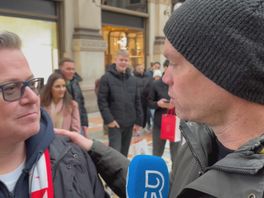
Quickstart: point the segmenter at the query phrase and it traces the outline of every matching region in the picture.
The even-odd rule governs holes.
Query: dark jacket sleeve
[[[93,192],[94,196],[99,198],[100,197],[105,198],[103,197],[108,197],[108,196],[104,190],[102,183],[98,176],[96,167],[92,161],[92,160],[87,152],[83,152],[86,153],[87,165],[88,171],[89,169],[90,175],[89,173],[90,178],[89,178],[93,187]]]
[[[80,92],[79,94],[79,98],[77,102],[78,102],[79,106],[80,114],[81,122],[81,126],[88,126],[88,119],[87,112],[85,106],[84,99],[80,86],[79,87]]]
[[[68,90],[71,94],[74,100],[78,103],[79,107],[80,117],[81,122],[81,126],[88,126],[88,119],[87,112],[85,106],[84,97],[78,81],[77,79],[73,79],[71,82],[71,90],[68,89]]]
[[[109,100],[110,89],[107,78],[107,74],[106,74],[101,77],[99,88],[97,100],[98,106],[105,124],[108,124],[115,120],[110,110],[109,105],[110,107]]]
[[[96,141],[94,141],[91,151],[89,153],[93,160],[96,166],[99,173],[105,181],[110,188],[120,197],[126,197],[126,181],[127,171],[130,161],[124,156],[119,152],[111,148],[100,142]]]
[[[141,101],[141,93],[140,89],[138,85],[138,82],[137,85],[137,90],[135,102],[136,114],[136,120],[135,124],[140,125],[138,126],[143,126],[143,111]]]
[[[157,104],[157,94],[156,90],[155,81],[153,81],[149,87],[148,103],[148,106],[153,109],[157,109],[159,108]]]

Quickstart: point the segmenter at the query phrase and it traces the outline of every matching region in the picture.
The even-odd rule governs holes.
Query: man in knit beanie
[[[164,31],[166,38],[164,49],[164,53],[170,64],[163,78],[164,82],[169,85],[169,94],[176,110],[176,114],[183,120],[188,120],[193,122],[182,122],[181,128],[184,139],[181,147],[176,154],[176,158],[172,172],[172,182],[170,197],[253,197],[263,197],[264,185],[264,135],[264,77],[264,0],[188,0],[175,11],[166,24]]]
[[[168,84],[171,101],[175,106],[177,116],[183,120],[180,127],[183,138],[177,150],[171,173],[171,182],[169,198],[195,198],[200,197],[239,198],[246,197],[251,198],[264,197],[264,66],[264,0],[188,0],[171,15],[164,29],[165,37],[164,55],[171,62],[163,77],[163,81]],[[95,141],[86,140],[86,149],[91,151],[91,155],[100,171],[106,172],[112,169],[126,171],[125,160],[117,157],[108,149],[102,149],[103,145]],[[98,167],[100,161],[104,162],[104,168]],[[113,161],[117,162],[114,168],[110,167]],[[66,133],[70,136],[77,136],[78,134]],[[121,176],[119,185],[123,185]],[[108,154],[104,159],[103,152]],[[125,189],[119,189],[121,193]]]

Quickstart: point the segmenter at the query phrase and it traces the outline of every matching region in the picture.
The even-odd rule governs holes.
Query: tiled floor
[[[108,137],[103,131],[103,122],[101,116],[99,112],[94,112],[96,113],[91,113],[88,115],[89,119],[89,125],[88,136],[91,138],[99,140],[104,143],[107,144],[108,144]],[[133,148],[134,146],[132,145],[140,140],[145,139],[146,141],[147,147],[145,155],[146,154],[151,154],[152,152],[152,134],[150,133],[145,132],[139,137],[133,137],[132,140],[130,148],[129,156],[127,156],[131,159],[134,155],[133,153],[135,152]],[[167,143],[166,146],[163,158],[166,162],[168,166],[169,170],[171,166],[170,154],[169,153],[169,147]],[[137,152],[140,153],[140,152],[141,151]]]
[[[106,144],[108,144],[108,137],[103,131],[103,122],[101,116],[99,112],[94,112],[96,113],[90,113],[88,116],[89,120],[89,124],[88,137],[99,140],[100,141]],[[146,154],[151,154],[152,152],[152,136],[151,132],[144,132],[141,136],[137,136],[132,138],[132,140],[128,157],[130,159],[134,157],[133,151],[135,152],[133,148],[135,147],[132,145],[140,140],[145,139],[145,143],[147,146],[145,155]],[[164,153],[163,158],[166,162],[169,170],[171,169],[171,163],[169,151],[169,144],[166,144],[165,150]],[[110,193],[111,197],[112,198],[118,198],[118,196],[113,193],[109,188],[105,189]],[[141,151],[137,152],[140,153]]]

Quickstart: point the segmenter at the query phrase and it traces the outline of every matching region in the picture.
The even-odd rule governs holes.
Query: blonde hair
[[[118,56],[129,57],[129,54],[127,50],[119,50],[118,52],[117,50],[116,57]]]

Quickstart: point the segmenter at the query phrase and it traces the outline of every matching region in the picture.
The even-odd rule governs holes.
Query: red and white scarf
[[[53,186],[52,177],[51,166],[49,152],[47,148],[38,161],[35,167],[31,170],[30,174],[31,194],[31,198],[54,198]]]

